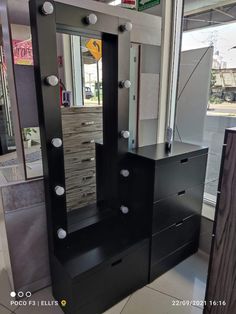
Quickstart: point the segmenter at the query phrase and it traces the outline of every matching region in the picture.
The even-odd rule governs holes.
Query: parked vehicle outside
[[[236,101],[236,68],[228,68],[226,69],[214,69],[213,68],[212,73],[211,96],[216,97],[223,100],[227,102],[232,102]]]
[[[90,87],[86,87],[84,88],[85,92],[85,98],[88,99],[92,99],[90,98],[94,97],[94,95]]]

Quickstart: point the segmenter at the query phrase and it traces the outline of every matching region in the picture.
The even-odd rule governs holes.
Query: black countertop
[[[130,153],[136,155],[149,159],[156,161],[161,160],[168,158],[172,158],[182,156],[182,157],[187,154],[189,156],[188,157],[206,154],[208,153],[208,148],[196,145],[189,144],[180,142],[173,142],[172,145],[171,151],[169,152],[166,151],[166,147],[165,143],[158,144],[141,147],[130,151]]]

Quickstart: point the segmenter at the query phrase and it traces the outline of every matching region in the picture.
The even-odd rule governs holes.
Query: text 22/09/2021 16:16
[[[226,306],[226,301],[224,300],[211,300],[207,301],[203,300],[172,300],[172,305],[175,306],[200,306],[202,307],[207,305],[208,302],[210,306]]]

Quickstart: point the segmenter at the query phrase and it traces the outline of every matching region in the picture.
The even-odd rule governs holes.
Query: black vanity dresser
[[[140,148],[135,151],[130,152],[128,148],[129,129],[130,45],[130,32],[133,25],[127,20],[54,1],[30,0],[30,13],[39,117],[41,137],[48,233],[49,253],[53,295],[66,314],[97,314],[102,313],[176,264],[197,250],[207,155],[207,149],[182,143],[174,143],[171,153],[166,154],[162,144]],[[99,39],[102,43],[102,107],[82,106],[75,102],[70,108],[61,106],[59,83],[61,79],[62,68],[58,71],[57,40],[71,36],[69,40],[84,43],[91,41],[97,43]],[[85,61],[88,56],[87,49]]]
[[[163,273],[168,270],[187,257],[197,251],[198,247],[203,196],[206,168],[208,149],[198,146],[178,142],[174,142],[171,150],[168,154],[165,149],[165,144],[160,144],[143,147],[134,150],[130,156],[130,161],[133,166],[133,172],[138,173],[142,168],[142,173],[140,178],[136,178],[140,190],[146,191],[146,209],[151,211],[150,232],[151,243],[150,262],[150,273],[149,281],[153,280]]]

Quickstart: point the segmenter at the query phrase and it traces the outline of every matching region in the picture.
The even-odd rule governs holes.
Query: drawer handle
[[[95,192],[86,192],[88,193],[83,193],[83,197],[91,196],[95,194]]]
[[[95,173],[94,175],[85,177],[82,178],[83,181],[86,181],[94,178],[95,177]]]
[[[178,196],[182,196],[186,194],[186,191],[184,190],[179,192],[178,191]]]
[[[179,162],[183,164],[184,163],[186,163],[190,160],[187,158],[183,159]]]
[[[82,125],[85,126],[93,125],[96,123],[93,121],[89,121],[87,122],[83,122]]]
[[[183,224],[183,221],[176,223],[176,225],[174,226],[179,227]]]
[[[95,140],[93,139],[89,141],[85,141],[81,143],[84,145],[89,144],[91,144],[95,143]]]
[[[116,261],[111,264],[112,268],[113,267],[121,263],[122,261],[122,259],[120,259]]]
[[[95,158],[93,157],[89,158],[87,158],[80,161],[82,162],[90,162],[95,160]]]

